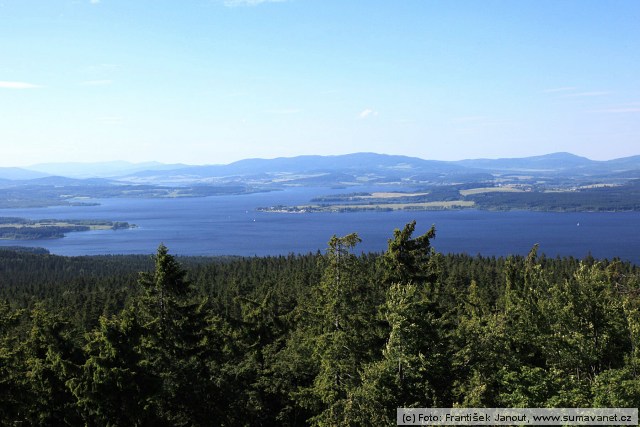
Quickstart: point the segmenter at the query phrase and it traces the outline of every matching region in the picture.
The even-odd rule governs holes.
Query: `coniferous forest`
[[[437,253],[433,248],[435,229],[415,237],[415,221],[392,233],[385,253],[361,254],[357,234],[331,237],[325,253],[257,258],[203,258],[174,256],[161,244],[155,256],[64,257],[26,252],[0,251],[0,421],[2,425],[90,426],[395,425],[397,407],[640,407],[640,271],[637,266],[616,260],[547,258],[534,247],[528,255],[500,258]]]

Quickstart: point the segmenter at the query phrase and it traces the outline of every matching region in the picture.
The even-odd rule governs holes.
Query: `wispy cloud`
[[[41,86],[29,83],[24,82],[8,81],[0,81],[0,88],[9,89],[32,89],[41,87]]]
[[[98,4],[102,1],[100,0],[90,0],[90,3],[93,4]]]
[[[84,81],[80,83],[80,85],[85,86],[100,86],[109,85],[113,83],[113,81],[111,80],[91,80],[87,81]]]
[[[361,119],[366,119],[366,118],[378,116],[378,112],[370,108],[367,108],[359,113],[358,118]]]
[[[630,103],[599,109],[588,111],[594,113],[620,114],[629,113],[640,113],[640,102],[633,102],[635,103]]]
[[[543,93],[552,94],[556,95],[561,98],[589,97],[594,97],[610,95],[613,92],[600,90],[601,91],[580,91],[580,89],[576,87],[570,86],[564,87],[550,88],[542,91]]]
[[[229,7],[248,6],[256,6],[265,3],[279,3],[289,1],[287,0],[224,0],[223,2],[225,6]]]
[[[611,94],[611,92],[607,91],[589,91],[585,92],[581,92],[566,94],[562,96],[564,97],[590,97],[603,96]]]

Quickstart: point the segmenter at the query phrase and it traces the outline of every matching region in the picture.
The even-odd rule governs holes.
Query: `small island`
[[[135,225],[124,222],[119,222],[100,220],[70,220],[48,219],[33,220],[15,217],[0,217],[0,239],[7,240],[31,240],[56,239],[65,237],[66,233],[73,232],[96,230],[114,230],[134,228]]]

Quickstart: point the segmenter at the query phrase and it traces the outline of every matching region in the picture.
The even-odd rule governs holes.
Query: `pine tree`
[[[19,353],[19,340],[18,325],[25,310],[13,310],[7,301],[0,300],[0,419],[7,424],[19,420],[22,405],[26,403],[26,393],[24,381],[24,368]]]
[[[311,310],[312,321],[307,326],[308,333],[314,341],[313,348],[313,356],[319,369],[312,384],[305,394],[310,401],[316,400],[320,402],[319,414],[310,421],[317,425],[341,425],[349,423],[346,416],[351,394],[360,381],[360,369],[364,363],[370,361],[375,337],[371,325],[375,317],[375,308],[371,301],[373,288],[364,275],[362,261],[351,252],[361,239],[354,233],[341,237],[333,236],[329,242],[326,257],[326,266],[322,280],[315,290]]]
[[[402,230],[398,229],[394,229],[394,237],[388,241],[388,248],[382,257],[383,269],[383,282],[389,285],[393,283],[423,283],[428,280],[433,278],[428,269],[429,265],[429,258],[432,253],[431,249],[430,242],[435,236],[435,227],[432,226],[426,233],[416,238],[412,238],[416,225],[415,220],[405,225]]]
[[[88,334],[85,349],[87,357],[82,369],[82,374],[70,384],[87,424],[120,426],[153,424],[156,420],[156,414],[151,411],[148,404],[158,386],[158,379],[154,377],[143,366],[140,346],[143,330],[133,309],[130,306],[112,318],[101,317],[97,328]]]
[[[382,315],[390,327],[386,344],[382,352],[382,359],[369,364],[362,371],[362,385],[354,392],[352,417],[360,425],[367,425],[369,420],[378,425],[395,425],[396,407],[433,407],[442,404],[439,394],[434,386],[441,378],[447,364],[443,352],[440,325],[431,308],[425,293],[421,291],[419,285],[411,284],[395,284],[388,290],[386,303],[382,310]]]
[[[42,305],[38,305],[31,312],[31,326],[26,339],[20,346],[20,355],[24,376],[22,385],[26,392],[25,401],[22,406],[23,410],[19,417],[34,425],[76,425],[81,424],[81,416],[76,404],[76,399],[69,386],[70,381],[77,377],[82,357],[80,350],[76,345],[69,323],[60,316],[47,311]]]
[[[448,364],[444,352],[443,319],[434,300],[436,271],[434,267],[435,253],[430,246],[430,240],[436,236],[433,227],[425,234],[416,238],[412,237],[416,224],[414,220],[401,230],[394,230],[394,238],[389,240],[387,250],[381,258],[382,280],[386,288],[384,302],[379,308],[378,316],[386,326],[384,346],[381,353],[382,358],[366,365],[362,374],[362,384],[353,395],[352,416],[360,424],[367,424],[366,419],[375,420],[377,424],[395,424],[396,407],[421,407],[439,405],[442,401],[444,372]]]
[[[173,256],[169,255],[167,247],[161,244],[155,257],[155,270],[151,273],[142,273],[139,281],[145,292],[136,305],[143,331],[139,348],[142,360],[140,364],[155,381],[157,388],[145,404],[157,415],[156,425],[208,425],[213,417],[221,418],[225,400],[220,386],[220,335],[216,323],[208,320],[206,302],[197,300],[194,289],[186,277],[187,273]]]

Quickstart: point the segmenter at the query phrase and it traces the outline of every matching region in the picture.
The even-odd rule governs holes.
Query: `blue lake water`
[[[256,256],[312,252],[325,249],[328,240],[333,234],[340,235],[357,232],[363,240],[358,251],[383,251],[395,228],[400,228],[413,219],[418,223],[416,235],[423,233],[434,223],[438,234],[432,245],[437,251],[489,255],[525,254],[538,242],[541,250],[549,256],[571,256],[582,258],[590,253],[597,258],[619,258],[640,264],[640,212],[606,213],[558,213],[521,211],[499,212],[472,210],[450,211],[416,211],[290,214],[257,212],[257,207],[281,204],[305,204],[313,196],[337,193],[330,189],[292,189],[285,191],[234,196],[170,199],[99,199],[100,206],[17,209],[0,209],[0,216],[16,216],[34,219],[48,218],[65,219],[100,219],[129,222],[138,225],[135,229],[69,233],[64,239],[27,241],[0,241],[1,246],[19,245],[44,247],[59,255],[140,254],[153,253],[161,242],[167,245],[171,253],[182,255],[229,255]]]

